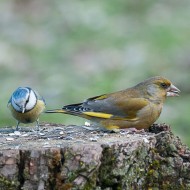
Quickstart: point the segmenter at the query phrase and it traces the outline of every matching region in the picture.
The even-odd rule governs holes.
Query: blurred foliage
[[[0,111],[1,115],[0,126],[16,125],[6,106],[12,92],[19,86],[30,86],[38,91],[46,99],[47,109],[60,108],[65,104],[76,103],[81,101],[89,97],[127,88],[149,77],[157,75],[161,75],[170,79],[182,92],[180,98],[171,98],[166,101],[163,112],[158,122],[164,122],[172,125],[172,130],[183,139],[184,142],[190,144],[190,140],[188,136],[190,133],[190,95],[190,87],[189,83],[190,75],[190,42],[189,38],[190,34],[190,1],[186,0],[153,1],[147,0],[143,1],[139,0],[98,1],[86,0],[55,1],[47,0],[0,0],[0,78],[1,82]],[[40,120],[43,121],[70,124],[83,124],[85,120],[72,116],[55,114],[47,115],[43,114]]]

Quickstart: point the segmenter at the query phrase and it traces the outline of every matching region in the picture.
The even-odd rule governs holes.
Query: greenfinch
[[[155,76],[144,81],[130,88],[109,94],[105,94],[87,99],[82,102],[82,103],[67,105],[60,109],[51,110],[47,110],[46,113],[61,113],[68,114],[85,118],[91,121],[96,123],[100,126],[110,130],[130,128],[135,128],[139,130],[148,128],[158,119],[160,115],[162,110],[163,104],[167,96],[179,96],[180,90],[176,87],[167,79],[163,77],[159,76]]]

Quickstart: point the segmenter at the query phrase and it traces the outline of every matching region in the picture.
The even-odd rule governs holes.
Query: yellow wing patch
[[[136,117],[132,118],[122,117],[118,117],[111,114],[104,113],[100,112],[83,112],[83,114],[93,117],[96,117],[104,119],[110,119],[110,118],[114,120],[125,120],[132,121],[136,121],[140,118]]]
[[[112,117],[114,116],[112,114],[108,114],[99,112],[82,112],[85,114],[89,116],[102,118],[107,119],[111,118]]]
[[[102,95],[100,96],[96,98],[94,99],[96,100],[102,100],[107,98],[107,95]]]

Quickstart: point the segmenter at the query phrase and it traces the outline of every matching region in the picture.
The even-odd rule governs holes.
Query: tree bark
[[[154,124],[147,132],[130,132],[122,131],[118,133],[111,133],[95,130],[89,130],[83,127],[77,126],[68,126],[48,124],[41,126],[46,129],[39,133],[26,132],[3,134],[1,132],[0,148],[0,189],[19,190],[19,189],[30,190],[76,190],[80,189],[89,190],[93,189],[96,190],[132,190],[139,189],[158,190],[167,189],[178,190],[182,189],[186,190],[190,189],[190,152],[189,148],[181,143],[180,139],[171,132],[170,127],[164,124]]]

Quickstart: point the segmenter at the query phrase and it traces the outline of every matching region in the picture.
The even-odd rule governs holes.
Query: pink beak
[[[172,84],[171,84],[167,91],[167,96],[173,96],[171,97],[175,96],[179,96],[180,90]]]

